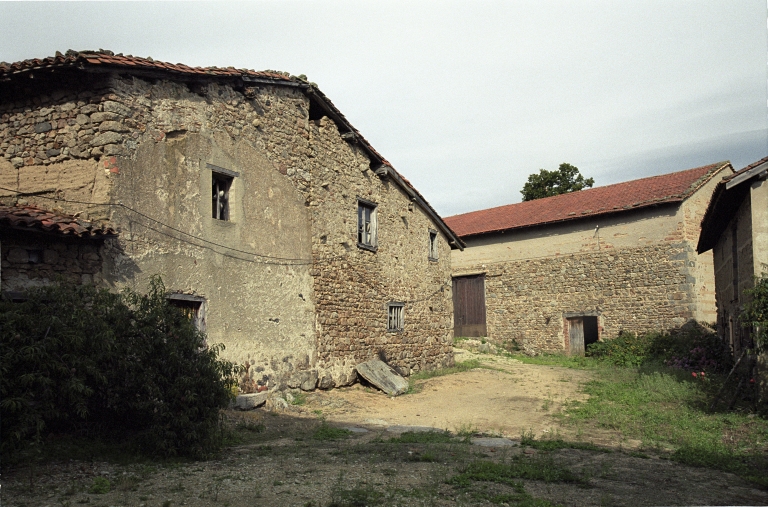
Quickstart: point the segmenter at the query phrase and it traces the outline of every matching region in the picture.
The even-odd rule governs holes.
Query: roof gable
[[[600,215],[617,213],[656,205],[681,202],[688,197],[721,170],[731,165],[727,161],[664,175],[651,177],[534,200],[447,217],[445,221],[461,237],[498,232],[534,226],[538,226]]]
[[[114,53],[106,50],[92,51],[75,51],[69,50],[64,54],[57,52],[55,56],[41,59],[30,59],[13,63],[0,62],[0,82],[9,81],[17,76],[37,70],[67,68],[96,72],[114,70],[138,75],[163,73],[171,79],[190,79],[199,78],[222,79],[238,79],[246,84],[266,83],[271,85],[297,87],[318,104],[337,125],[344,139],[356,144],[370,157],[372,170],[381,177],[389,177],[415,202],[421,207],[438,228],[446,235],[451,248],[464,248],[462,241],[411,183],[396,170],[349,122],[337,107],[312,83],[290,74],[271,70],[261,71],[242,69],[214,67],[192,67],[182,64],[173,64],[152,59]]]

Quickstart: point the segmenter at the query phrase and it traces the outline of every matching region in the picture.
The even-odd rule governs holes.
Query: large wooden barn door
[[[454,327],[454,337],[478,337],[487,336],[484,280],[486,275],[474,275],[453,278]]]

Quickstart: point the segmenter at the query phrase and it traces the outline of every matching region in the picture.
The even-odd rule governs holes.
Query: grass
[[[536,440],[532,433],[523,433],[520,443],[524,446],[543,451],[552,451],[562,449],[576,449],[603,452],[612,452],[608,449],[602,448],[594,444],[586,442],[581,442],[565,441],[559,438],[545,439]]]
[[[454,437],[449,432],[431,431],[426,431],[422,432],[403,432],[400,436],[391,438],[387,441],[390,443],[406,443],[411,444],[418,443],[423,444],[446,443],[450,443],[454,442]]]
[[[638,368],[606,367],[596,368],[597,378],[585,384],[584,391],[590,395],[589,400],[569,406],[565,420],[577,425],[596,426],[621,433],[624,437],[639,439],[645,447],[671,452],[671,459],[685,464],[718,469],[735,473],[751,481],[768,486],[768,459],[764,451],[768,443],[768,421],[762,418],[736,412],[708,413],[708,405],[721,377],[711,375],[708,383],[689,377],[687,372],[676,370],[657,364],[651,364]]]
[[[548,456],[527,457],[518,455],[505,462],[497,462],[481,460],[471,462],[458,474],[445,481],[451,485],[467,492],[477,499],[497,504],[502,504],[530,507],[548,507],[556,505],[548,501],[534,497],[525,491],[524,487],[520,480],[534,480],[549,483],[570,483],[584,487],[588,486],[588,481],[580,477]],[[488,483],[503,485],[507,487],[504,491],[481,486]]]
[[[347,438],[351,433],[348,429],[338,428],[329,425],[323,420],[312,435],[313,440],[326,441],[337,440]]]

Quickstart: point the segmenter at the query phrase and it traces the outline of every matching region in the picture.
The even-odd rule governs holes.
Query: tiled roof
[[[390,174],[397,183],[405,188],[412,197],[417,196],[417,200],[433,218],[438,226],[445,233],[452,245],[463,247],[462,242],[433,208],[411,183],[398,172],[394,168],[349,122],[337,107],[314,85],[285,73],[277,71],[258,71],[242,69],[213,67],[191,67],[181,64],[173,64],[152,59],[119,54],[103,50],[78,52],[70,50],[64,54],[57,52],[56,56],[39,59],[31,59],[13,63],[0,62],[0,81],[9,79],[15,74],[31,71],[36,69],[72,67],[82,69],[104,67],[122,68],[127,71],[160,71],[175,76],[226,78],[240,78],[244,80],[267,80],[276,85],[299,86],[308,94],[328,107],[334,120],[353,134],[353,141],[369,153],[371,157],[387,167]]]
[[[288,75],[273,71],[258,71],[242,69],[211,67],[192,67],[179,63],[175,64],[129,55],[115,54],[110,51],[88,51],[76,52],[71,50],[64,54],[57,52],[56,56],[39,59],[30,59],[12,63],[0,62],[0,76],[37,69],[57,67],[82,67],[86,65],[127,67],[136,70],[158,70],[175,73],[183,74],[224,77],[240,77],[245,76],[283,81],[292,81]]]
[[[750,170],[755,168],[767,162],[768,162],[768,157],[765,157],[737,171],[722,180],[728,182],[729,181],[745,173]]]
[[[739,170],[720,181],[714,191],[702,220],[700,234],[697,247],[697,253],[703,253],[713,248],[747,196],[749,191],[749,185],[745,184],[755,178],[761,177],[762,170],[757,170],[752,174],[746,174],[750,171],[768,163],[768,156]],[[736,180],[739,176],[742,181]]]
[[[445,218],[445,222],[461,237],[504,231],[614,213],[667,203],[680,202],[689,196],[721,169],[731,165],[728,161],[669,174],[646,178],[539,199],[463,214]]]
[[[74,236],[84,238],[103,238],[115,236],[116,231],[108,227],[81,220],[74,216],[49,211],[33,206],[27,206],[17,205],[13,206],[0,203],[0,228],[5,227],[16,229],[50,233],[67,236]]]

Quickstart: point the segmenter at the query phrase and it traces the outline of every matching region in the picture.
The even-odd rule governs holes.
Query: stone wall
[[[695,303],[687,265],[695,254],[686,243],[665,244],[609,251],[568,255],[486,265],[486,300],[489,337],[496,343],[512,342],[529,350],[560,352],[564,351],[567,328],[564,313],[597,314],[601,338],[614,338],[620,331],[641,332],[679,327],[692,317]]]
[[[126,283],[141,289],[150,275],[161,273],[170,289],[205,297],[208,338],[225,344],[228,358],[248,365],[252,383],[271,386],[295,372],[306,372],[327,387],[352,381],[352,365],[379,354],[406,373],[452,362],[451,346],[450,247],[440,234],[438,262],[427,260],[428,230],[437,228],[397,185],[372,173],[369,159],[358,146],[342,139],[334,122],[318,113],[306,94],[296,87],[264,85],[252,86],[213,80],[188,83],[112,75],[87,76],[62,72],[55,81],[39,76],[35,93],[11,85],[0,104],[0,188],[0,195],[95,220],[107,220],[121,231],[119,239],[108,242],[103,276],[114,288]],[[225,224],[210,217],[210,164],[238,171],[231,192],[232,221]],[[380,248],[374,253],[356,247],[358,196],[378,203]],[[405,302],[405,331],[387,333],[387,302],[391,301]]]
[[[2,240],[0,244],[0,255],[2,260],[0,275],[1,284],[0,288],[1,292],[22,292],[31,288],[48,284],[59,279],[77,284],[102,283],[102,259],[100,248],[102,242],[76,238],[67,238],[37,233],[25,233],[14,231],[3,231]]]
[[[725,229],[713,249],[717,292],[718,332],[722,339],[731,346],[734,353],[739,353],[744,346],[750,346],[743,340],[748,340],[748,331],[742,328],[738,320],[744,305],[743,290],[753,287],[754,266],[752,228],[752,208],[748,194],[731,221]],[[734,253],[736,258],[734,263]]]

